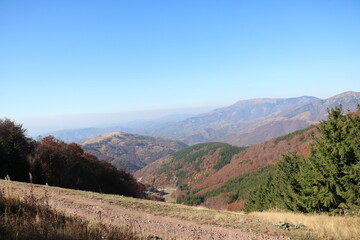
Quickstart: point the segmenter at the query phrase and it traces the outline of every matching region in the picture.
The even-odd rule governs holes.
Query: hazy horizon
[[[27,129],[27,134],[32,137],[38,137],[36,136],[47,134],[54,131],[75,129],[88,128],[99,128],[114,127],[130,123],[136,121],[142,121],[161,120],[161,118],[176,115],[190,114],[195,115],[210,111],[219,107],[212,107],[202,107],[183,109],[158,109],[143,111],[104,113],[94,113],[51,116],[43,116],[28,118],[24,118],[14,119],[18,124],[22,124],[25,129]]]
[[[139,121],[161,121],[161,119],[172,116],[189,114],[194,116],[212,111],[213,110],[234,105],[237,101],[230,104],[222,106],[192,107],[194,108],[164,109],[157,109],[142,111],[123,112],[101,113],[74,114],[70,115],[37,116],[39,117],[13,119],[18,123],[23,125],[29,136],[34,137],[42,136],[55,131],[80,129],[89,128],[100,128],[124,126]],[[327,99],[328,97],[324,98],[320,98],[316,96],[306,96],[307,97],[315,97],[321,99]],[[305,97],[305,96],[294,96],[290,98]],[[247,100],[253,100],[251,99],[242,99],[238,101]],[[340,92],[335,95],[341,94],[344,92]],[[268,99],[265,95],[263,98]]]

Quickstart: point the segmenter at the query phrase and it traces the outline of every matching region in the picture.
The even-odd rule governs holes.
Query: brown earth
[[[40,186],[36,185],[32,188],[30,184],[12,182],[0,180],[0,185],[10,196],[18,196],[22,198],[29,195],[32,190],[34,197],[39,198],[48,197],[50,206],[69,215],[74,215],[96,222],[100,221],[107,225],[118,226],[127,228],[147,239],[225,239],[251,240],[272,239],[284,240],[289,238],[285,236],[283,231],[261,221],[253,216],[236,213],[223,212],[206,209],[199,209],[186,206],[142,200],[111,195],[107,195],[88,192],[70,190],[58,188]],[[225,221],[219,220],[215,227],[212,223],[201,223],[196,217],[208,212],[211,216],[203,216],[205,217],[216,218],[222,215],[227,216],[229,223],[236,223],[243,228],[226,227]],[[199,214],[194,214],[194,221],[182,219],[187,213],[198,210]],[[182,209],[175,217],[171,210],[167,211],[169,207]],[[159,206],[156,210],[150,208],[155,205]],[[217,217],[214,217],[210,214],[218,214]]]

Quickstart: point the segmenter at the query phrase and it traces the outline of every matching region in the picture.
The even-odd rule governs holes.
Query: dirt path
[[[49,200],[49,204],[57,210],[65,212],[66,214],[79,216],[91,221],[100,221],[105,224],[130,228],[133,231],[138,233],[142,236],[149,239],[180,239],[223,240],[221,239],[238,240],[284,240],[290,238],[282,236],[272,236],[263,234],[244,232],[238,229],[223,227],[212,226],[203,224],[199,224],[189,221],[178,219],[174,217],[167,217],[149,213],[145,211],[131,209],[123,207],[104,199],[89,197],[71,192],[55,188],[51,188],[33,187],[33,195],[38,198],[43,198],[46,194]],[[1,186],[7,188],[10,193],[14,196],[18,196],[22,197],[30,194],[30,185],[21,183],[0,181]]]

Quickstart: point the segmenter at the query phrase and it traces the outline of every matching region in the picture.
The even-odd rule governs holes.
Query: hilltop
[[[131,172],[138,170],[159,159],[180,149],[187,147],[187,145],[181,142],[157,137],[145,136],[144,135],[132,134],[121,132],[113,132],[85,141],[81,145],[84,150],[95,155],[101,159],[105,159],[116,167],[124,168]]]

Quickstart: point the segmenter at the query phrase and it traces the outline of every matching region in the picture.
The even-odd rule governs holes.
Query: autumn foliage
[[[4,178],[8,175],[12,180],[25,181],[31,181],[36,183],[75,189],[94,191],[104,193],[120,194],[125,196],[144,197],[145,187],[134,179],[132,175],[121,169],[117,169],[105,160],[100,160],[94,155],[84,152],[82,148],[77,144],[73,143],[67,144],[51,136],[35,141],[25,136],[25,130],[19,125],[7,119],[0,121],[0,178]],[[31,172],[31,177],[28,176]]]
[[[25,131],[22,127],[22,125],[16,124],[12,121],[8,119],[0,120],[0,178],[3,178],[7,175],[11,176],[11,178],[21,181],[25,181],[29,179],[28,175],[29,169],[29,164],[26,160],[33,150],[34,146],[32,139],[25,137]]]

